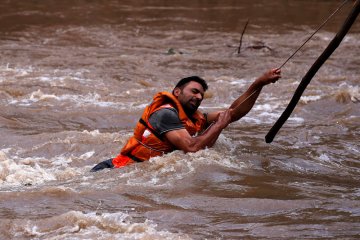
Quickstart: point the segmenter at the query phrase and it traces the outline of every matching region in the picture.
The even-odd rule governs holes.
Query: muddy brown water
[[[356,239],[360,237],[360,149],[359,145],[360,123],[360,27],[359,18],[340,46],[314,77],[294,112],[271,144],[266,144],[263,138],[285,108],[302,77],[331,40],[349,12],[353,2],[348,4],[282,68],[283,78],[277,83],[264,88],[257,103],[248,115],[225,130],[214,147],[191,154],[185,154],[179,151],[125,168],[93,173],[88,172],[96,163],[116,155],[129,136],[143,109],[155,93],[162,90],[170,91],[179,78],[197,74],[208,81],[210,88],[200,110],[206,112],[227,107],[261,74],[268,69],[280,66],[290,55],[339,5],[341,1],[234,1],[160,1],[102,1],[76,0],[16,1],[8,0],[0,4],[0,239]],[[241,32],[248,18],[250,22],[244,36],[241,54],[236,53]]]

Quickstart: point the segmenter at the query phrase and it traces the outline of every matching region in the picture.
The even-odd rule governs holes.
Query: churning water
[[[303,239],[356,239],[360,237],[360,148],[359,144],[360,102],[360,27],[359,18],[340,46],[315,76],[294,112],[270,145],[263,138],[285,108],[303,76],[332,39],[351,9],[352,1],[283,67],[281,80],[264,88],[257,103],[248,115],[225,130],[213,148],[189,154],[178,151],[121,169],[106,170],[96,173],[88,172],[97,162],[116,156],[129,136],[142,111],[157,91],[170,90],[180,78],[197,74],[207,80],[210,87],[201,109],[205,112],[228,107],[255,79],[268,69],[278,67],[320,24],[339,5],[340,1],[292,1],[280,0],[230,1],[171,1],[159,0],[145,1],[33,0],[21,1],[3,0],[0,6],[0,239]],[[244,36],[241,54],[237,54],[240,36],[248,18],[250,22]]]

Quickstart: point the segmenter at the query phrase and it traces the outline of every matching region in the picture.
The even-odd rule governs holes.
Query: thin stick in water
[[[249,19],[248,19],[245,25],[241,35],[238,49],[237,53],[240,54],[242,43],[243,36],[247,27],[248,23],[249,23]]]

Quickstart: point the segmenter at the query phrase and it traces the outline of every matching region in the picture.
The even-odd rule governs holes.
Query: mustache
[[[195,103],[195,105],[199,106],[201,104],[201,100],[198,99],[193,97],[194,98],[191,98],[190,102]]]

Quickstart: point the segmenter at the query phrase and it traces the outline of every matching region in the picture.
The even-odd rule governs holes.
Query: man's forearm
[[[181,139],[180,142],[184,141],[181,147],[179,148],[181,149],[185,152],[194,152],[198,151],[207,147],[211,147],[215,143],[223,129],[226,128],[231,121],[231,110],[226,110],[226,111],[219,113],[218,116],[217,120],[200,135],[195,137],[190,137],[186,139]]]
[[[263,85],[259,83],[259,79],[258,79],[253,83],[251,84],[247,91],[236,100],[233,103],[230,107],[233,111],[232,118],[231,116],[232,122],[233,122],[238,120],[244,116],[251,110],[255,103],[262,89]]]
[[[280,78],[281,78],[281,70],[279,69],[271,69],[258,78],[252,83],[247,91],[235,101],[234,102],[230,107],[233,111],[232,117],[232,121],[236,121],[243,117],[244,116],[251,110],[257,99],[261,91],[264,86],[275,82]]]
[[[184,150],[186,152],[195,152],[205,148],[213,146],[220,134],[223,129],[224,128],[219,125],[221,124],[214,123],[203,133],[200,135],[192,138],[190,143],[188,149]]]

